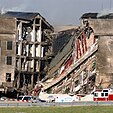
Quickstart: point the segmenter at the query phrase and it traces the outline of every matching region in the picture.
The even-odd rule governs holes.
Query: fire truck
[[[94,97],[93,100],[96,101],[113,101],[113,89],[109,89],[111,88],[107,89],[103,89],[99,90],[101,89],[95,91],[94,93]]]

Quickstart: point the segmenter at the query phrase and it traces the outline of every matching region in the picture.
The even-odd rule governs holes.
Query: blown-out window
[[[6,80],[7,82],[11,82],[11,73],[6,73]]]

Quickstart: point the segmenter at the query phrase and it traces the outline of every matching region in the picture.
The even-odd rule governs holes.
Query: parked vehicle
[[[38,96],[36,97],[34,97],[32,103],[39,103],[40,101]]]
[[[16,99],[19,101],[24,102],[33,102],[33,97],[28,95],[23,95],[25,96],[20,96]]]
[[[8,100],[7,97],[1,97],[0,100],[3,101]]]
[[[54,102],[55,100],[55,94],[49,94],[42,92],[39,94],[39,101],[44,102]]]
[[[48,94],[44,92],[40,92],[39,96],[39,100],[42,102],[72,102],[80,100],[78,99],[80,98],[76,95],[71,96],[68,94]]]
[[[64,96],[62,95],[57,96],[55,100],[55,102],[72,102],[79,101],[79,97],[75,95],[71,96],[67,94],[64,94]]]
[[[96,90],[94,93],[94,101],[113,101],[113,89],[104,89],[100,90]]]

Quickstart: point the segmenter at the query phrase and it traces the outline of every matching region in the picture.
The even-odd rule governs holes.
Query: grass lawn
[[[76,107],[72,106],[74,107],[0,107],[0,113],[113,113],[113,106],[74,106]]]

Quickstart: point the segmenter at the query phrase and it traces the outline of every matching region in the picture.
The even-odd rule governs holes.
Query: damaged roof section
[[[1,14],[1,17],[8,18],[15,18],[19,20],[23,20],[30,21],[34,20],[35,17],[37,17],[43,20],[43,23],[42,23],[44,27],[44,23],[47,27],[48,24],[48,29],[50,26],[51,30],[53,30],[55,29],[51,26],[53,25],[51,25],[46,21],[44,17],[42,17],[39,13],[35,12],[17,12],[9,11],[3,14]],[[40,20],[35,20],[38,21]]]
[[[86,13],[82,15],[81,18],[82,19],[91,19],[89,18],[94,19],[113,19],[113,13]]]
[[[103,19],[113,19],[113,13],[105,14],[102,15],[101,12],[99,15],[98,13],[98,18]]]
[[[97,18],[98,13],[86,13],[82,15],[81,18],[83,19],[94,18],[94,19]]]
[[[34,19],[35,16],[40,15],[39,13],[35,13],[23,12],[14,12],[8,11],[10,12],[6,12],[6,13],[2,15],[5,17],[11,17],[21,19],[30,20]]]

